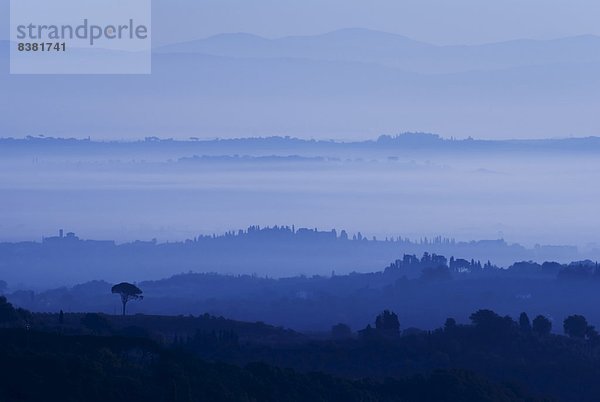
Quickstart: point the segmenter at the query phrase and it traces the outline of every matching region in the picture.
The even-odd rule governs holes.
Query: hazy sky
[[[292,66],[284,61],[233,60],[226,68],[216,59],[208,57],[197,64],[181,63],[188,75],[155,74],[145,82],[141,76],[118,82],[118,77],[87,78],[80,81],[69,79],[60,84],[59,79],[43,80],[39,77],[4,77],[8,84],[2,88],[13,96],[0,99],[8,114],[0,125],[1,131],[17,136],[32,134],[102,138],[141,138],[147,135],[208,138],[259,135],[289,135],[307,138],[363,139],[400,131],[424,131],[462,138],[531,138],[599,135],[600,125],[597,110],[600,103],[598,68],[573,56],[573,64],[562,65],[563,60],[540,67],[536,72],[523,68],[529,62],[520,63],[530,51],[525,49],[512,58],[496,55],[502,61],[485,72],[462,76],[445,75],[435,79],[395,79],[404,75],[374,69],[374,65],[354,66],[343,75],[335,65],[297,61]],[[524,38],[545,39],[587,34],[600,35],[600,2],[595,0],[282,0],[153,0],[153,41],[155,46],[201,38],[225,32],[247,32],[269,37],[318,34],[344,28],[361,27],[402,34],[418,40],[441,44],[470,44]],[[0,33],[8,37],[8,0],[0,0]],[[123,95],[116,103],[110,90],[119,89]],[[40,119],[22,119],[20,113],[30,115],[32,109]],[[155,71],[162,71],[160,58],[154,58]],[[587,51],[582,57],[587,62],[596,51]],[[478,70],[481,64],[474,63],[465,71]],[[172,97],[158,94],[168,87]],[[81,84],[88,85],[88,92],[81,91]],[[134,97],[143,92],[140,102]],[[563,52],[568,56],[574,47]]]
[[[419,40],[442,44],[465,44],[507,40],[518,38],[549,38],[585,34],[600,34],[600,2],[595,0],[363,0],[153,0],[154,39],[157,44],[187,40],[225,32],[248,32],[270,37],[321,33],[341,28],[360,27],[375,29],[406,35]],[[8,36],[8,0],[0,0],[0,31],[3,38]]]

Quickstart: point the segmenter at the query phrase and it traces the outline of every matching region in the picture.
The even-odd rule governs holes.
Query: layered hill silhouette
[[[405,36],[366,29],[353,28],[339,30],[319,35],[309,36],[293,36],[274,39],[268,39],[254,35],[242,33],[222,34],[203,39],[159,47],[156,53],[192,53],[227,57],[268,59],[285,58],[351,62],[374,63],[420,73],[452,73],[479,70],[490,70],[556,63],[600,62],[600,38],[592,35],[562,38],[551,40],[517,40],[479,45],[460,45],[440,46],[413,40]]]
[[[463,137],[480,133],[496,137],[587,135],[599,132],[600,124],[593,113],[600,101],[599,53],[600,40],[592,35],[546,41],[523,40],[476,46],[437,46],[416,42],[401,36],[357,29],[350,29],[312,37],[294,37],[270,40],[246,34],[229,34],[155,49],[151,76],[107,76],[57,77],[0,75],[0,83],[12,97],[0,97],[0,106],[12,111],[0,124],[3,133],[21,136],[29,134],[123,137],[155,135],[202,136],[238,136],[287,134],[307,137],[318,136],[345,138],[372,136],[402,128],[442,132]],[[5,42],[0,58],[8,70],[8,49]],[[33,109],[39,119],[23,119]]]

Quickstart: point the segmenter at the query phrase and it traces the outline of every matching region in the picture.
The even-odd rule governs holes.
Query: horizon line
[[[391,32],[391,31],[363,26],[349,26],[345,27],[332,29],[310,33],[299,34],[265,35],[248,31],[227,31],[210,34],[193,38],[165,42],[151,47],[152,51],[158,49],[171,46],[203,41],[225,36],[245,36],[272,42],[288,39],[303,38],[312,38],[330,35],[342,32],[348,32],[352,31],[387,35],[405,39],[415,43],[440,48],[465,47],[477,47],[518,42],[550,42],[568,39],[585,38],[591,38],[600,39],[600,35],[593,33],[576,33],[558,36],[554,36],[543,38],[529,37],[527,36],[470,43],[461,42],[451,43],[437,43],[433,41],[417,39],[417,38],[403,33]],[[15,42],[9,37],[0,37],[0,43],[4,42],[8,43]]]
[[[406,39],[413,42],[434,47],[444,48],[453,47],[475,47],[501,44],[524,41],[529,42],[549,42],[569,39],[591,37],[600,39],[600,35],[589,33],[584,33],[561,36],[555,36],[548,38],[521,37],[509,39],[488,41],[479,43],[465,43],[443,44],[417,39],[413,36],[379,29],[357,26],[349,26],[347,27],[327,30],[313,33],[303,34],[292,34],[272,36],[268,36],[247,31],[229,31],[216,33],[191,39],[176,41],[154,46],[153,49],[208,40],[225,36],[235,36],[237,35],[251,37],[267,41],[278,41],[287,39],[302,38],[312,38],[324,36],[342,32],[356,31],[360,32],[382,34],[396,37]]]
[[[194,143],[228,141],[253,141],[276,140],[346,144],[376,143],[387,140],[400,140],[406,138],[427,138],[442,142],[481,142],[490,143],[497,142],[501,143],[518,142],[570,141],[575,140],[583,140],[600,139],[600,133],[596,135],[569,136],[534,138],[482,138],[469,135],[465,137],[446,136],[436,133],[413,131],[405,131],[395,134],[381,134],[375,137],[368,137],[361,139],[348,139],[350,140],[327,138],[301,137],[282,134],[278,135],[227,137],[204,137],[190,136],[185,138],[150,136],[133,138],[113,139],[92,138],[91,136],[71,137],[44,135],[27,135],[20,137],[0,137],[0,141],[40,141],[49,140],[76,141],[100,143],[119,143],[162,142],[189,142]]]

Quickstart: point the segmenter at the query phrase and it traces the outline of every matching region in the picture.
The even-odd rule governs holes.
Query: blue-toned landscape
[[[61,75],[51,68],[59,53],[27,67],[28,60],[46,56],[31,50],[15,69],[13,56],[27,45],[15,42],[16,9],[9,0],[0,0],[0,47],[0,402],[64,401],[251,402],[358,401],[365,402],[600,401],[600,265],[600,26],[596,22],[600,7],[590,0],[560,1],[312,1],[123,1],[123,8],[94,13],[90,3],[58,0],[31,14],[32,24],[66,11],[88,10],[90,25],[152,10],[152,26],[143,25],[151,45],[151,73],[127,60],[147,61],[126,44],[88,49],[64,46],[82,65],[63,63]]]

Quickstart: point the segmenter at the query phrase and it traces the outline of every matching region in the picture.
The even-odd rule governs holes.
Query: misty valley
[[[557,140],[456,140],[429,134],[409,133],[353,142],[304,140],[287,137],[255,138],[224,140],[162,140],[151,137],[141,141],[94,141],[39,137],[0,140],[0,195],[5,206],[0,212],[1,240],[40,240],[63,228],[87,239],[114,240],[120,243],[136,240],[183,241],[202,235],[222,234],[256,225],[268,226],[283,225],[362,233],[367,239],[408,238],[413,241],[440,236],[466,242],[505,239],[509,244],[518,243],[529,249],[541,245],[578,247],[577,255],[539,255],[541,259],[558,259],[562,262],[597,257],[597,201],[600,191],[594,184],[600,171],[600,161],[597,157],[600,143],[595,137]],[[505,266],[525,256],[473,255]],[[328,273],[307,268],[280,274]],[[397,255],[378,259],[381,264]]]
[[[595,380],[600,373],[599,294],[598,187],[600,141],[597,137],[535,140],[464,140],[423,133],[406,133],[362,141],[307,140],[288,137],[263,137],[222,140],[148,138],[134,141],[104,141],[36,136],[0,139],[0,194],[4,207],[0,211],[0,361],[12,370],[0,379],[0,399],[8,401],[64,400],[69,401],[479,401],[596,401],[600,391]]]
[[[600,402],[600,33],[598,1],[356,0],[0,0],[0,402]]]

